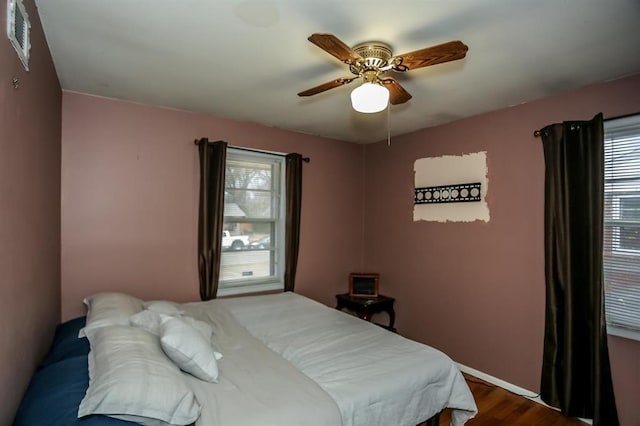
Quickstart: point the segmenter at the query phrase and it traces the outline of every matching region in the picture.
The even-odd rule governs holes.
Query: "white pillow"
[[[180,318],[195,329],[209,342],[211,339],[213,333],[213,329],[211,325],[203,321],[198,320],[191,317],[185,316]]]
[[[154,335],[159,336],[160,334],[160,328],[163,315],[150,310],[144,310],[131,316],[129,321],[132,326],[142,329]],[[179,318],[192,327],[197,331],[209,342],[213,333],[213,329],[211,325],[207,323],[191,317],[184,316]]]
[[[144,302],[143,305],[144,309],[148,310],[162,314],[172,316],[180,316],[184,314],[183,310],[179,309],[177,304],[173,302],[158,300],[160,301],[152,301]]]
[[[163,353],[156,337],[140,329],[127,326],[116,325],[89,330],[87,334],[91,347],[88,358],[89,376],[89,386],[78,410],[78,418],[93,414],[100,414],[137,421],[146,425],[157,425],[159,421],[172,425],[187,425],[196,421],[200,414],[200,406],[194,394],[185,382],[185,378],[179,370]]]
[[[148,310],[144,310],[131,316],[129,320],[130,324],[135,327],[140,328],[158,337],[160,333],[161,318],[161,314]]]
[[[87,330],[95,329],[101,327],[112,325],[129,325],[129,318],[134,314],[143,310],[142,300],[127,294],[119,293],[98,293],[85,298],[83,302],[87,307],[86,326],[79,331],[79,337],[84,337]]]
[[[211,345],[209,340],[205,339],[198,331],[180,318],[170,317],[164,316],[160,328],[160,344],[166,355],[181,369],[204,381],[211,382],[217,382],[218,376],[218,370],[216,354]]]

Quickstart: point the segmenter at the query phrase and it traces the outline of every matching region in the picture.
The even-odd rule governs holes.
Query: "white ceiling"
[[[453,40],[461,40],[470,47],[466,59],[411,71],[405,74],[391,73],[414,97],[408,103],[391,107],[391,135],[397,135],[541,98],[567,90],[640,72],[640,0],[326,0],[35,0],[62,87],[73,91],[203,113],[359,143],[375,142],[387,137],[386,112],[364,115],[351,110],[349,94],[358,82],[307,98],[299,98],[296,93],[339,77],[351,76],[347,66],[306,40],[314,32],[332,33],[350,46],[375,39],[390,44],[396,55]]]

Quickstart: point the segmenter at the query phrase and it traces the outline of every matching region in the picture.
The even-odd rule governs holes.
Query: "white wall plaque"
[[[415,203],[414,208],[414,221],[463,222],[469,222],[478,220],[488,222],[490,218],[488,206],[485,199],[488,187],[486,152],[481,152],[456,156],[446,156],[431,158],[417,159],[414,164],[414,187],[417,188],[454,186],[474,182],[480,183],[480,192],[479,201],[469,202],[425,203]]]

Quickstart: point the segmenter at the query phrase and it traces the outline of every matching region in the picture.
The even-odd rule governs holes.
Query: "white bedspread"
[[[219,373],[218,383],[209,383],[184,373],[202,408],[201,415],[195,426],[243,426],[247,425],[274,426],[298,426],[302,425],[325,426],[341,425],[340,413],[333,399],[313,381],[254,337],[217,301],[183,304],[188,315],[211,323],[214,328],[212,343],[217,351],[223,353],[223,358],[218,361]]]
[[[222,306],[230,311],[237,321],[274,352],[280,355],[316,383],[331,396],[339,408],[344,426],[401,425],[413,426],[428,419],[445,407],[451,408],[453,426],[461,425],[474,416],[477,410],[473,397],[460,371],[450,358],[438,350],[405,338],[347,314],[328,307],[294,293],[224,299],[207,302],[211,307]],[[314,420],[311,414],[307,420]]]

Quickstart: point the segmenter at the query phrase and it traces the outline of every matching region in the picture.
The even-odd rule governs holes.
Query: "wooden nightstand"
[[[387,312],[390,318],[388,326],[380,325],[395,333],[394,322],[395,324],[395,312],[393,306],[395,299],[387,296],[380,295],[376,297],[356,297],[350,296],[348,293],[336,295],[337,302],[336,309],[341,310],[345,308],[355,313],[359,317],[367,321],[370,321],[373,314],[381,312]]]

